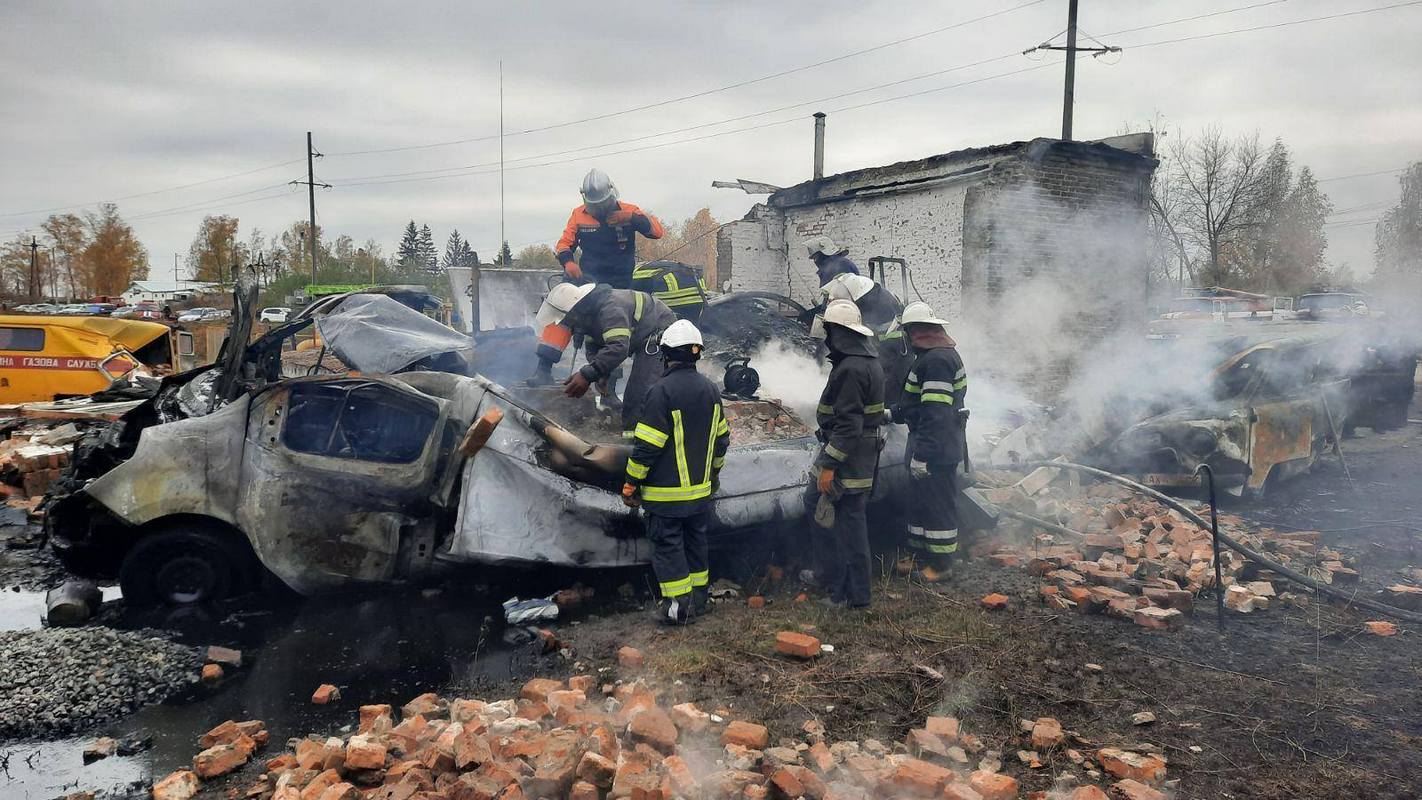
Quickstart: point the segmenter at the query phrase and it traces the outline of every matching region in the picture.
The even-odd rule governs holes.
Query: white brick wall
[[[940,312],[955,316],[961,312],[962,286],[962,237],[964,198],[972,180],[870,195],[849,200],[785,209],[783,213],[767,209],[751,218],[726,225],[720,247],[731,247],[731,291],[761,290],[786,294],[803,303],[817,300],[818,285],[813,264],[801,243],[811,236],[824,233],[849,250],[849,256],[867,275],[869,258],[877,255],[907,259],[913,282],[906,300],[917,299],[919,294]],[[902,280],[892,266],[885,286],[896,294],[902,294]]]

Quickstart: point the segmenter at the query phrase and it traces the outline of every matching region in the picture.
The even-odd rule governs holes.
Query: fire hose
[[[1218,532],[1218,542],[1288,579],[1305,586],[1315,591],[1382,614],[1413,623],[1422,623],[1422,613],[1413,612],[1353,594],[1315,580],[1280,563],[1224,533]],[[1120,475],[1089,466],[1063,461],[1041,461],[1031,463],[1026,466],[1068,469],[1112,481],[1152,498],[1177,511],[1205,530],[1211,529],[1210,523],[1181,503],[1168,495]],[[1223,588],[1217,586],[1216,592]]]

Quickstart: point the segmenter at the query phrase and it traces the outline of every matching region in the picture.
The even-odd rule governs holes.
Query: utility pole
[[[1050,41],[1024,51],[1024,55],[1039,50],[1061,51],[1065,52],[1065,78],[1064,83],[1061,140],[1071,141],[1073,137],[1073,123],[1075,66],[1078,53],[1088,52],[1096,56],[1110,52],[1120,52],[1121,48],[1104,45],[1099,42],[1097,47],[1078,47],[1078,8],[1079,0],[1068,0],[1068,20],[1065,46],[1052,45]],[[1097,40],[1087,35],[1094,42]]]
[[[499,65],[499,158],[500,162],[499,173],[500,203],[500,244],[499,254],[503,254],[503,245],[506,241],[505,224],[504,154],[503,79],[503,64],[501,59]]]
[[[28,292],[29,298],[33,302],[37,299],[36,288],[38,281],[37,251],[38,247],[37,240],[32,235],[32,240],[29,246],[31,253],[31,259]]]
[[[314,189],[319,186],[323,188],[331,188],[331,184],[316,182],[314,178],[314,159],[323,156],[314,150],[311,132],[307,132],[307,152],[308,178],[307,182],[291,181],[292,185],[308,185],[309,213],[309,228],[308,235],[311,258],[311,285],[315,285],[317,281],[317,253],[318,241],[317,237]]]
[[[175,285],[175,290],[180,288],[179,267],[179,253],[174,252],[174,257],[173,277]]]

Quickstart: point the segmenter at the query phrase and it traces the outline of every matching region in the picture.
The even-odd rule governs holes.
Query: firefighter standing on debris
[[[660,239],[665,233],[658,218],[630,203],[619,201],[618,190],[605,173],[595,168],[587,173],[582,184],[581,193],[584,203],[573,210],[556,247],[557,259],[563,267],[567,280],[577,283],[605,283],[617,289],[629,289],[632,285],[635,257],[635,233],[650,239]],[[581,249],[581,260],[575,260],[573,254]]]
[[[696,364],[704,347],[701,334],[691,321],[677,320],[661,335],[660,352],[665,368],[664,376],[649,390],[636,425],[634,449],[628,461],[622,495],[625,505],[644,508],[649,537],[655,548],[651,559],[663,600],[658,609],[659,620],[666,624],[684,623],[708,611],[710,498],[715,492],[729,442],[729,428],[716,384],[697,372]]]
[[[827,603],[863,609],[869,605],[871,567],[865,507],[873,485],[883,441],[878,431],[885,418],[884,377],[873,343],[873,332],[862,324],[860,312],[852,301],[839,299],[828,302],[823,317],[823,330],[833,366],[817,408],[818,436],[822,446],[814,461],[814,477],[804,498],[812,513],[815,525],[831,534],[820,538],[817,580],[828,593]]]
[[[877,282],[862,275],[845,273],[836,276],[820,287],[825,303],[835,299],[851,300],[858,307],[864,324],[873,330],[880,364],[885,376],[885,403],[891,406],[899,401],[903,386],[914,357],[902,331],[896,324],[903,307],[899,299]]]
[[[632,288],[649,293],[666,304],[682,319],[698,322],[706,305],[707,291],[704,281],[693,266],[670,260],[658,260],[642,264],[634,269]]]
[[[817,235],[804,241],[809,256],[815,263],[820,285],[828,284],[836,275],[845,274],[859,275],[859,269],[847,256],[848,248],[840,247],[828,235]]]
[[[551,288],[538,312],[536,320],[541,329],[554,325],[584,337],[588,363],[564,381],[566,395],[581,398],[594,383],[605,397],[613,391],[608,379],[629,356],[632,362],[622,401],[622,425],[625,437],[630,438],[647,391],[655,380],[658,366],[655,349],[663,331],[676,321],[676,316],[666,305],[644,292],[613,288],[607,285],[561,283]]]
[[[956,470],[965,455],[966,371],[953,339],[946,333],[946,321],[938,318],[926,302],[911,302],[904,309],[900,324],[917,356],[905,382],[902,401],[891,410],[895,421],[908,424],[909,434],[910,473],[915,501],[909,512],[909,546],[923,563],[921,574],[929,581],[938,580],[938,573],[951,567],[957,548],[958,523]]]

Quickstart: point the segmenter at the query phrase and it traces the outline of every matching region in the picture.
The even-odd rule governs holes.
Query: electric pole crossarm
[[[1065,46],[1052,45],[1050,41],[1023,51],[1024,55],[1037,51],[1060,51],[1066,53],[1061,139],[1070,141],[1073,137],[1073,123],[1075,66],[1078,53],[1088,52],[1097,55],[1112,52],[1120,52],[1121,48],[1113,46],[1103,45],[1096,47],[1079,47],[1077,43],[1078,25],[1077,26],[1079,0],[1068,0],[1068,25],[1066,31],[1067,40]],[[1088,33],[1086,38],[1096,41]]]
[[[317,254],[318,240],[317,235],[314,190],[318,187],[330,189],[331,184],[314,181],[314,159],[323,156],[314,150],[311,132],[307,132],[307,151],[308,181],[292,180],[289,185],[304,185],[308,186],[309,212],[309,223],[308,236],[310,252],[311,270],[311,285],[315,285],[317,281]]]

